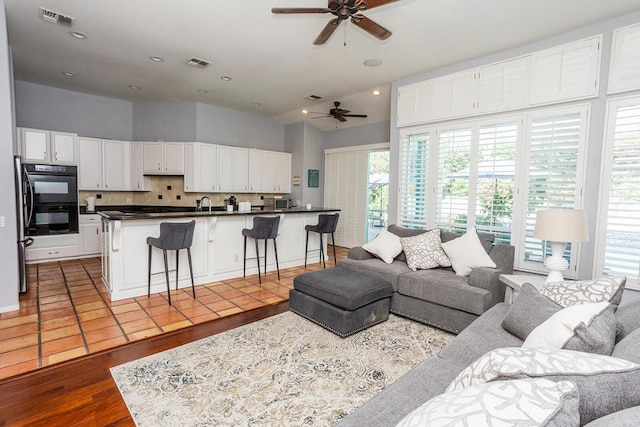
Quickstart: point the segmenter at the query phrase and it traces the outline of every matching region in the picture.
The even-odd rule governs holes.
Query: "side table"
[[[506,285],[505,296],[504,302],[509,303],[513,303],[514,293],[519,291],[524,283],[530,283],[536,287],[539,291],[543,287],[547,276],[539,275],[509,275],[501,274],[498,279]]]

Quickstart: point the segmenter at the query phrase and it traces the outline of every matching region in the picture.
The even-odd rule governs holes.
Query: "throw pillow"
[[[608,302],[590,304],[584,304],[565,308],[554,314],[547,320],[534,329],[527,337],[522,346],[524,347],[565,349],[610,355],[615,344],[616,324],[613,308]]]
[[[522,287],[514,301],[511,305],[502,323],[502,327],[512,334],[523,340],[537,327],[563,308],[560,305],[546,297],[541,295],[535,287],[529,283],[525,283]]]
[[[609,302],[614,306],[614,310],[619,305],[625,285],[626,277],[622,276],[614,276],[610,277],[603,277],[598,279],[578,281],[568,281],[554,282],[547,284],[541,289],[540,293],[564,307],[586,303]]]
[[[476,227],[474,226],[460,237],[441,244],[444,251],[449,258],[456,275],[463,276],[468,276],[471,272],[473,268],[486,267],[495,268],[496,264],[492,260],[482,246],[477,234]]]
[[[428,230],[423,229],[411,228],[400,227],[394,224],[388,225],[388,231],[396,235],[401,238],[408,237],[416,236],[424,233]],[[407,262],[407,260],[404,251],[403,251],[396,257],[396,261]]]
[[[362,246],[366,251],[378,257],[388,264],[392,263],[394,258],[400,253],[402,252],[402,246],[399,237],[383,229],[379,233],[372,241],[367,243]]]
[[[487,382],[529,378],[543,378],[555,381],[570,381],[577,386],[580,397],[580,417],[583,424],[611,413],[640,404],[640,388],[636,386],[640,380],[640,365],[614,357],[567,350],[526,348],[522,347],[513,347],[509,348],[500,348],[486,353],[461,372],[452,382],[446,391],[451,392]]]
[[[495,426],[499,425],[540,426],[580,426],[578,407],[579,400],[576,386],[568,381],[555,382],[545,379],[522,379],[520,380],[493,382],[444,393],[431,399],[410,413],[398,423],[396,427],[435,426]]]
[[[436,228],[419,235],[413,237],[399,238],[406,257],[408,266],[411,270],[415,271],[418,269],[431,269],[439,266],[446,267],[451,266],[451,262],[442,249],[440,237],[440,229]]]

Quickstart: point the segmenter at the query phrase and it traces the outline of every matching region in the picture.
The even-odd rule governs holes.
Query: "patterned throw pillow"
[[[615,309],[619,305],[626,282],[626,277],[622,276],[613,276],[611,277],[603,277],[598,279],[578,281],[568,281],[554,282],[547,284],[541,289],[540,293],[564,307],[588,303],[594,303],[606,301],[611,303]]]
[[[534,426],[576,426],[581,425],[578,410],[578,394],[575,385],[568,381],[555,382],[544,379],[524,379],[518,380],[487,383],[442,394],[431,399],[406,416],[396,427],[439,426],[472,426],[477,427],[503,425]]]
[[[610,355],[615,345],[616,329],[616,323],[612,305],[606,302],[583,304],[564,308],[553,315],[534,329],[527,337],[521,346],[525,347],[563,349],[582,351],[601,354]]]
[[[451,262],[443,250],[441,244],[440,229],[436,228],[419,235],[411,237],[399,238],[407,259],[407,263],[409,268],[414,271],[418,269],[431,269],[439,266],[446,267],[451,266]]]
[[[640,404],[640,387],[636,387],[640,380],[640,365],[623,359],[607,356],[568,350],[524,348],[525,347],[512,347],[493,350],[482,356],[462,371],[447,388],[447,393],[489,382],[528,378],[543,378],[555,381],[570,381],[577,386],[580,397],[579,409],[581,422],[585,424],[593,420],[614,412]]]

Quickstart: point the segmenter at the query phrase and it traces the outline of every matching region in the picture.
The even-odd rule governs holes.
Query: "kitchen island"
[[[256,209],[246,212],[208,211],[207,207],[204,211],[174,212],[131,212],[116,210],[98,212],[102,218],[102,279],[111,296],[111,300],[118,300],[147,294],[147,263],[148,249],[145,238],[159,236],[159,224],[166,221],[179,222],[196,221],[193,242],[191,246],[194,280],[197,285],[238,277],[242,277],[244,242],[241,229],[252,228],[253,217],[260,215],[281,217],[277,241],[279,264],[281,269],[304,265],[306,231],[304,226],[317,224],[319,213],[336,213],[340,209],[320,208],[292,208],[272,211]],[[155,252],[152,259],[151,293],[167,291],[162,256]],[[179,287],[191,287],[187,255],[181,253],[178,279]],[[316,262],[319,258],[319,236],[310,232],[308,262]],[[257,274],[255,244],[247,244],[247,275]],[[175,251],[168,251],[171,289],[175,289]],[[275,271],[273,247],[269,243],[267,271]],[[259,250],[262,261],[264,256],[262,243]]]

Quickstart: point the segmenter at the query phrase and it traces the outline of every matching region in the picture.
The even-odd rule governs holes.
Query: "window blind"
[[[622,104],[614,104],[614,113],[610,120],[616,120],[608,133],[606,140],[605,172],[603,197],[604,201],[601,205],[601,215],[604,219],[604,226],[600,227],[604,244],[599,247],[599,274],[626,276],[628,285],[637,289],[640,266],[640,199],[640,99],[636,99],[630,105]]]
[[[402,140],[399,187],[400,191],[399,202],[399,217],[401,226],[413,228],[427,228],[428,201],[429,195],[428,184],[428,172],[431,131],[404,136]]]

